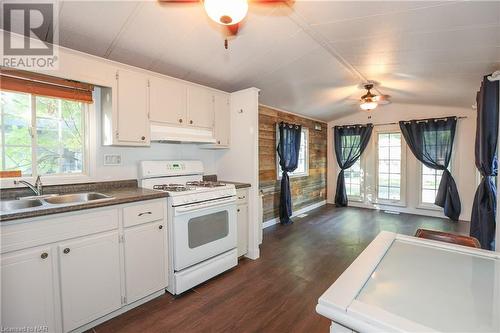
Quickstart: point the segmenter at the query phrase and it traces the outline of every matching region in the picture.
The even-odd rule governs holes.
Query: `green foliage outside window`
[[[2,170],[21,170],[23,176],[57,174],[82,173],[84,164],[85,130],[84,118],[85,108],[84,103],[55,98],[37,96],[21,93],[1,91],[1,117],[0,121],[1,131],[0,141],[1,157],[0,166]]]

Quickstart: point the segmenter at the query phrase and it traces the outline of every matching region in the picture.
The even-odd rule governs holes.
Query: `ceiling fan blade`
[[[390,97],[392,96],[388,95],[378,95],[373,98],[379,105],[383,105],[390,104],[391,102]]]

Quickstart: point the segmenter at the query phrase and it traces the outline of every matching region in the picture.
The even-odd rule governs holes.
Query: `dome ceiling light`
[[[176,3],[180,4],[197,3],[202,3],[209,18],[215,22],[225,27],[225,36],[224,45],[225,49],[228,49],[228,37],[236,36],[244,21],[249,9],[249,3],[259,5],[275,6],[282,4],[289,6],[293,6],[293,1],[289,0],[159,0],[160,2],[167,3]]]

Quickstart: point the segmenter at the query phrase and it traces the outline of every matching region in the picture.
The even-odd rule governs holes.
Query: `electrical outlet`
[[[104,157],[104,165],[107,166],[114,166],[121,165],[122,161],[121,156],[120,154],[105,154]]]

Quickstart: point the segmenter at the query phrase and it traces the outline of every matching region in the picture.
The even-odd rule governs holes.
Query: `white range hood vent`
[[[151,124],[151,141],[168,143],[169,142],[203,143],[215,143],[216,141],[213,136],[212,130],[208,129],[194,128],[180,127],[163,124]]]

